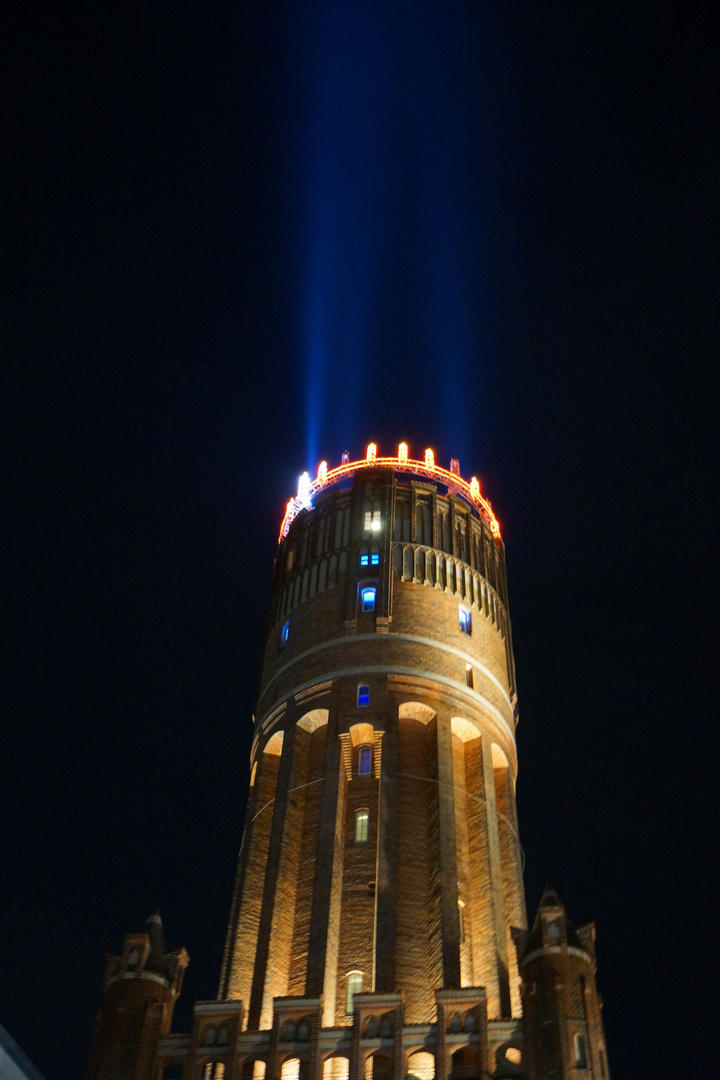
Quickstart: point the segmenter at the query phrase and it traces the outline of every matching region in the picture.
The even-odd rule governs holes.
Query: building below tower
[[[396,457],[379,457],[372,443],[365,458],[303,477],[281,527],[251,755],[251,783],[217,1001],[197,1003],[192,1034],[167,1034],[186,953],[167,954],[154,926],[126,940],[125,952],[108,976],[88,1080],[148,1080],[175,1075],[190,1080],[388,1080],[519,1076],[605,1080],[607,1072],[599,999],[595,988],[593,930],[573,931],[556,896],[547,891],[531,931],[527,931],[515,798],[517,701],[503,546],[497,521],[476,480],[465,482],[455,460],[448,471],[436,465],[431,451],[414,461],[402,443]]]

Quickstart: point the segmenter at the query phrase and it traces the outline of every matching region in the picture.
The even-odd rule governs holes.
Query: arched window
[[[361,589],[361,610],[363,613],[372,612],[375,610],[377,590],[375,586],[368,586]]]
[[[346,1014],[349,1015],[353,1013],[353,999],[355,994],[362,992],[363,984],[363,973],[359,971],[353,971],[348,974],[347,979],[346,1002]]]
[[[280,636],[280,648],[283,648],[287,643],[289,636],[289,620],[286,620],[283,624],[281,629]]]
[[[362,776],[367,776],[371,774],[372,760],[372,749],[368,746],[364,746],[359,749],[358,770],[358,774]]]
[[[578,1034],[575,1034],[573,1040],[575,1060],[575,1067],[580,1068],[587,1068],[587,1061],[585,1045],[585,1041],[582,1035]]]
[[[355,814],[355,843],[367,843],[369,834],[369,811],[366,809],[358,809]]]
[[[139,953],[138,949],[134,948],[129,952],[127,960],[127,967],[130,968],[134,967],[138,964],[139,960]]]
[[[470,609],[464,606],[459,606],[459,624],[461,632],[468,635],[472,635],[472,618]]]
[[[462,900],[458,900],[459,935],[459,940],[462,945],[465,941],[465,934],[464,903]]]

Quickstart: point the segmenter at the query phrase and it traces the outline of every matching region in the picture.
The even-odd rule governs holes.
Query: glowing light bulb
[[[399,446],[398,451],[398,461],[402,464],[406,464],[408,460],[408,447],[406,443],[402,442]]]
[[[376,460],[377,452],[377,447],[375,443],[370,443],[367,448],[366,460],[369,464]]]
[[[434,461],[434,452],[429,448],[425,450],[424,461],[425,459],[425,466],[430,469],[433,469],[435,464]]]
[[[322,460],[318,467],[317,481],[321,483],[325,483],[327,478],[327,462]]]
[[[472,477],[470,484],[471,495],[474,499],[479,500],[480,496],[480,487],[478,479],[476,477]]]
[[[310,493],[310,480],[308,472],[306,471],[299,477],[298,484],[298,491],[296,499],[297,506],[301,509],[311,506]]]

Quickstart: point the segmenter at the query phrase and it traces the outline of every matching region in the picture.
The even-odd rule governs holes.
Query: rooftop
[[[458,459],[452,458],[449,470],[435,464],[434,451],[426,449],[422,460],[410,458],[407,443],[399,443],[397,457],[383,457],[377,455],[377,446],[374,442],[368,445],[365,459],[350,461],[348,452],[343,452],[340,466],[328,470],[327,461],[321,461],[315,479],[311,481],[308,472],[303,473],[299,478],[297,495],[289,500],[281,527],[279,541],[287,536],[291,523],[301,510],[312,508],[313,498],[323,490],[344,478],[354,476],[360,469],[381,468],[390,468],[397,472],[403,472],[427,478],[446,486],[449,493],[460,495],[485,519],[496,539],[500,538],[500,528],[489,501],[482,496],[478,479],[473,476],[469,483],[461,477]]]

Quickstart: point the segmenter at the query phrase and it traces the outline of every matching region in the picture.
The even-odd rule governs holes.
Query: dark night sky
[[[171,948],[185,944],[192,958],[175,1030],[188,1030],[192,1000],[214,997],[243,813],[254,694],[278,523],[301,470],[375,442],[389,454],[402,438],[479,477],[499,516],[507,548],[520,703],[518,800],[531,913],[546,881],[558,888],[576,924],[595,918],[610,1062],[615,1080],[664,1075],[671,1061],[687,1075],[708,1080],[717,1058],[712,983],[717,963],[718,594],[716,448],[720,157],[715,22],[683,2],[307,3],[45,4],[29,2],[4,15],[2,179],[4,488],[1,832],[0,1021],[50,1080],[83,1075],[105,955],[159,906]]]

